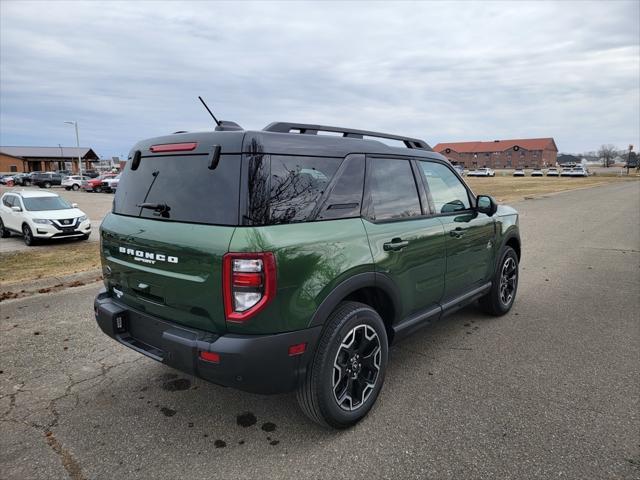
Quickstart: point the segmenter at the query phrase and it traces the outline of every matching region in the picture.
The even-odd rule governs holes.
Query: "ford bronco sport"
[[[95,299],[95,317],[102,331],[122,344],[165,364],[220,385],[258,393],[296,392],[301,408],[313,421],[335,428],[347,428],[363,418],[374,404],[383,385],[390,345],[426,325],[476,300],[487,313],[500,316],[511,309],[517,291],[520,248],[517,212],[508,206],[498,206],[490,196],[475,196],[449,162],[421,140],[379,133],[306,124],[273,123],[261,131],[245,131],[231,122],[221,122],[214,132],[180,133],[143,141],[132,147],[110,212],[101,225],[101,249],[105,287]]]

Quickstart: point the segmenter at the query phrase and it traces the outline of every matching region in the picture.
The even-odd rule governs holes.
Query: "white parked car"
[[[581,177],[585,177],[589,176],[588,170],[585,167],[581,166],[576,166],[571,170],[570,175],[570,176]]]
[[[521,168],[516,168],[513,173],[513,176],[516,177],[524,177],[525,175],[525,170]]]
[[[0,198],[0,236],[4,238],[9,237],[13,231],[23,236],[26,245],[31,246],[39,239],[77,238],[84,240],[89,238],[91,231],[91,223],[86,214],[74,204],[70,204],[64,199],[54,193],[28,190],[7,192]]]
[[[496,176],[495,175],[495,171],[490,168],[484,167],[471,171],[467,172],[467,176],[492,177]]]
[[[560,176],[562,177],[569,176],[573,176],[572,171],[572,167],[563,167],[561,171],[560,172]]]
[[[558,168],[552,167],[548,169],[546,173],[546,176],[555,176],[555,177],[559,176]]]
[[[75,192],[81,188],[83,181],[87,181],[91,178],[87,176],[73,175],[72,176],[68,176],[63,179],[61,185],[67,190],[73,189]]]
[[[534,168],[532,171],[531,176],[534,177],[540,177],[544,176],[543,172],[542,170],[538,168]]]

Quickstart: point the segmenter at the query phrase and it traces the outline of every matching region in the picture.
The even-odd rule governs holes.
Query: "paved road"
[[[92,221],[92,227],[93,231],[88,241],[98,241],[99,237],[97,233],[102,220],[105,215],[111,208],[113,200],[113,194],[101,193],[89,193],[81,191],[67,191],[63,188],[55,187],[47,191],[57,193],[71,203],[77,203],[80,209],[84,211]],[[29,247],[25,245],[21,236],[15,234],[9,238],[0,240],[0,253],[48,248],[51,243],[44,244],[39,246]],[[0,195],[8,191],[15,190],[42,190],[37,187],[11,187],[0,186]],[[53,244],[75,242],[78,240],[65,240],[52,241]]]
[[[198,381],[132,352],[99,333],[90,313],[96,285],[1,304],[0,387],[1,393],[0,477],[13,479],[212,478],[403,478],[463,479],[484,478],[534,478],[611,479],[640,477],[640,338],[639,325],[640,299],[640,183],[625,183],[572,192],[520,203],[524,250],[520,291],[513,312],[502,318],[489,318],[470,307],[393,348],[387,380],[375,411],[355,428],[344,432],[325,431],[308,422],[297,409],[294,395],[265,397],[246,394]],[[248,412],[257,420],[246,428],[237,423],[237,416]]]

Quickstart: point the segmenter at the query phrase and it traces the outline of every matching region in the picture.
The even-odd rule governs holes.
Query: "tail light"
[[[270,252],[263,252],[259,253],[226,253],[223,259],[223,290],[225,313],[228,322],[244,322],[264,308],[275,295],[276,287],[276,268],[274,255]]]

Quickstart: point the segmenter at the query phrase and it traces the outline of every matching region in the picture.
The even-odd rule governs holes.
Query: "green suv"
[[[475,301],[491,315],[508,313],[516,295],[520,249],[517,211],[496,204],[490,196],[475,196],[447,160],[421,140],[372,132],[315,125],[275,123],[260,131],[245,131],[231,122],[221,122],[214,132],[175,134],[142,141],[131,150],[112,208],[101,225],[101,250],[105,287],[95,299],[95,317],[104,333],[138,352],[177,369],[221,385],[264,394],[296,391],[301,408],[315,422],[336,428],[347,428],[362,419],[372,407],[383,385],[391,344],[445,315]]]

